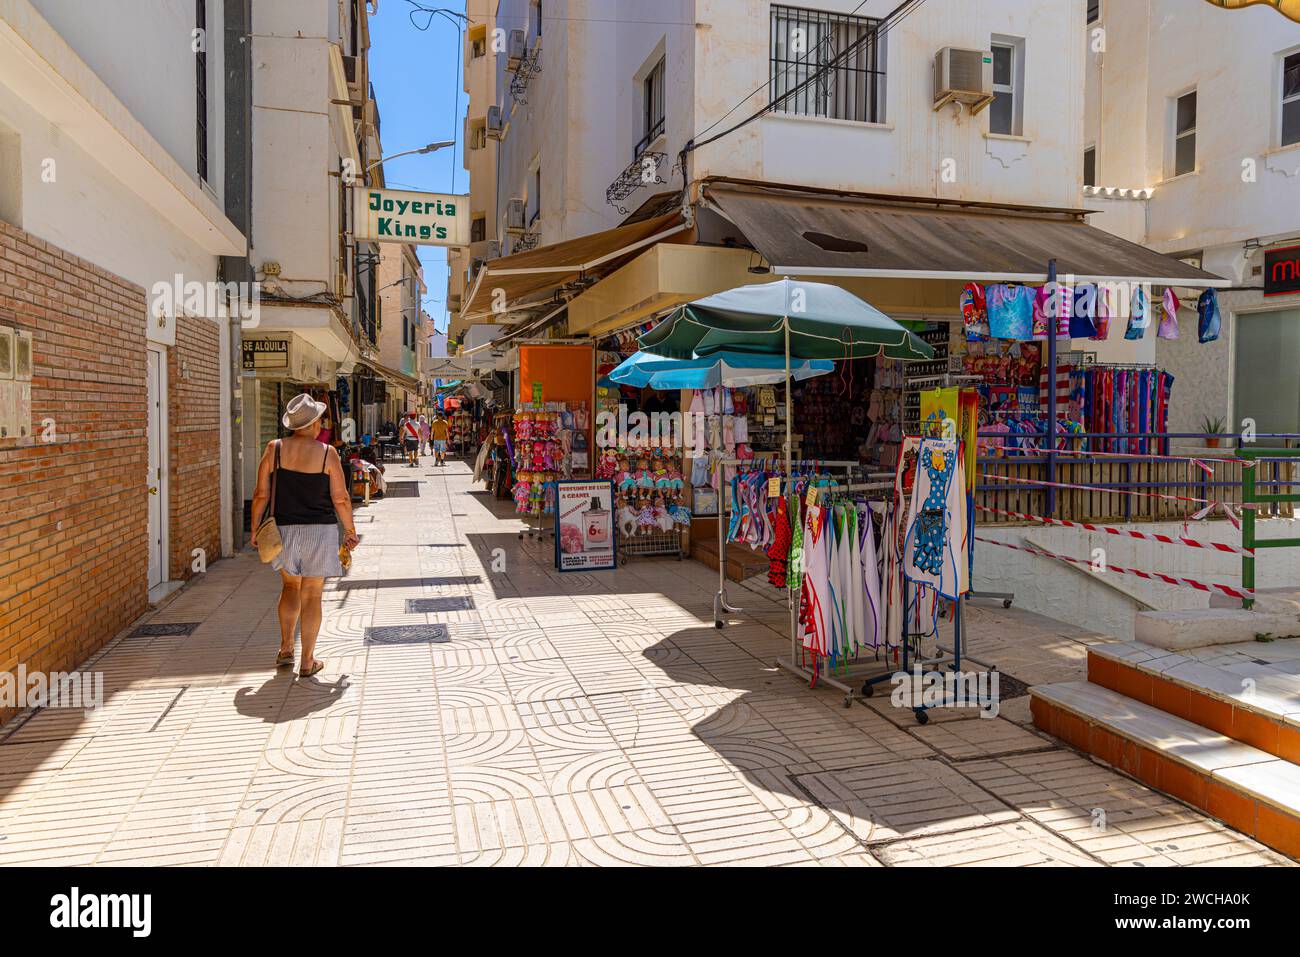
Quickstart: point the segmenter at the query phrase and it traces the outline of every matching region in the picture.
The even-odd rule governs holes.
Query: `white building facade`
[[[1225,431],[1236,432],[1253,423],[1259,432],[1300,433],[1300,292],[1265,293],[1265,283],[1295,275],[1295,259],[1277,251],[1300,244],[1300,25],[1263,6],[1228,11],[1206,3],[1181,3],[1176,0],[1100,0],[1087,36],[1087,91],[1083,146],[1096,173],[1084,201],[1105,212],[1093,222],[1161,252],[1196,261],[1240,287],[1219,294],[1223,325],[1218,343],[1197,343],[1194,310],[1182,310],[1180,340],[1145,339],[1132,356],[1171,370],[1179,384],[1170,431],[1200,432],[1205,421],[1222,420]]]

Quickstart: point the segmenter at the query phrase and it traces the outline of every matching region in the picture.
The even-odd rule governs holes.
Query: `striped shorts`
[[[337,577],[343,574],[338,552],[341,542],[338,524],[294,525],[278,526],[283,546],[281,553],[271,562],[272,566],[291,575],[311,577]]]

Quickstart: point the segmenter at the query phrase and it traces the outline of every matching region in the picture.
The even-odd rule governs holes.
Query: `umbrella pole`
[[[787,513],[793,514],[790,510],[790,500],[793,487],[792,474],[792,411],[790,357],[790,339],[789,320],[787,315],[783,321],[784,330],[786,431],[785,450],[785,478],[784,493],[787,498]],[[792,595],[787,582],[787,598],[791,647],[790,652],[790,661],[792,668],[798,661],[799,642],[797,625],[799,596]]]

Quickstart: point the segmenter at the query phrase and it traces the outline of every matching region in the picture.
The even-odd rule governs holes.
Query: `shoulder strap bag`
[[[257,529],[257,545],[261,562],[269,563],[281,553],[283,548],[282,539],[274,517],[276,506],[276,480],[280,462],[280,441],[277,439],[275,446],[275,457],[271,479],[271,496],[263,516],[263,520]]]

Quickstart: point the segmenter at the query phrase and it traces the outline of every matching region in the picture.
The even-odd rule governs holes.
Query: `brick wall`
[[[147,608],[146,399],[145,290],[0,221],[0,324],[33,332],[32,418],[36,440],[0,439],[0,671],[14,671],[21,662],[33,671],[65,670],[77,666]],[[41,441],[41,421],[54,419],[57,441]],[[0,708],[0,723],[13,715]]]
[[[169,491],[169,567],[171,580],[186,580],[193,576],[194,549],[203,548],[208,566],[220,558],[220,359],[219,326],[209,319],[180,316],[176,328],[176,344],[168,353]]]

